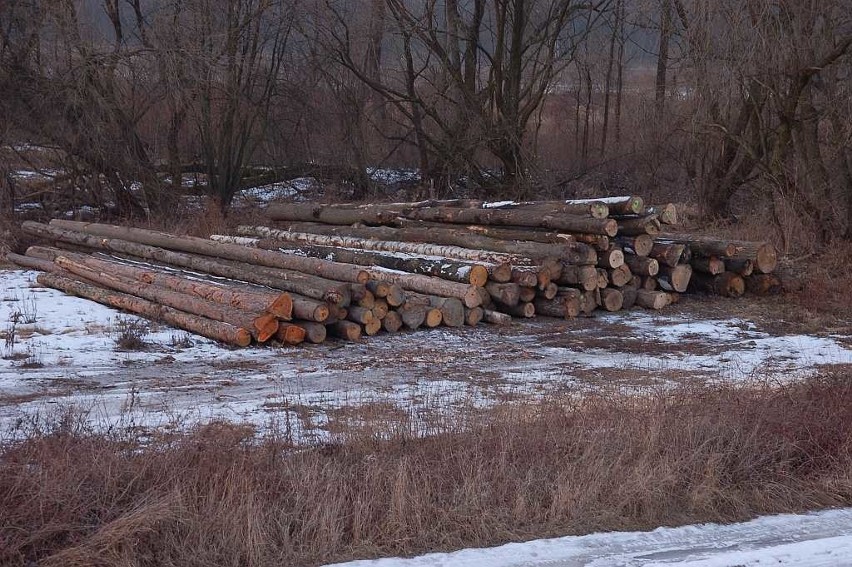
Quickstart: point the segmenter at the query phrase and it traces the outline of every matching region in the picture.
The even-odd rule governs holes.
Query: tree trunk
[[[319,322],[309,321],[304,321],[296,320],[295,323],[296,324],[305,330],[305,339],[312,344],[319,344],[324,342],[327,337],[327,326]]]
[[[597,269],[591,266],[582,266],[564,265],[561,276],[556,280],[559,285],[566,285],[577,286],[587,291],[589,291],[597,288],[598,276]]]
[[[165,233],[150,230],[101,224],[59,220],[54,219],[49,226],[70,230],[75,230],[105,238],[114,238],[174,250],[249,263],[264,266],[297,271],[336,280],[362,283],[370,278],[367,273],[355,266],[316,259],[290,255],[264,250],[251,249],[234,244],[217,243],[206,239],[186,236],[180,237]]]
[[[671,243],[667,244],[659,243],[655,243],[649,255],[650,257],[667,266],[672,267],[677,266],[681,261],[686,246],[683,244]]]
[[[42,285],[56,289],[115,308],[121,309],[158,321],[162,321],[172,326],[218,341],[240,347],[248,346],[251,342],[251,336],[248,330],[226,323],[188,313],[130,295],[105,289],[82,282],[48,273],[37,276],[37,281]]]
[[[298,345],[304,342],[307,336],[307,331],[302,326],[287,322],[280,323],[277,331],[275,335],[275,339],[282,344],[293,345]]]
[[[631,195],[629,196],[621,196],[593,199],[580,199],[566,200],[565,203],[572,205],[583,204],[593,202],[602,202],[608,206],[610,215],[636,215],[641,213],[644,209],[644,200],[639,196]]]
[[[631,273],[642,276],[655,276],[659,271],[659,263],[654,258],[635,256],[629,254],[625,256],[625,264],[630,268]]]
[[[408,219],[457,224],[470,224],[503,225],[546,228],[612,236],[616,235],[617,223],[610,219],[598,219],[560,214],[543,214],[539,211],[527,211],[523,209],[501,210],[461,209],[436,207],[419,209],[410,212],[403,216]]]
[[[659,234],[661,230],[661,226],[659,221],[654,214],[649,216],[641,217],[630,219],[625,218],[618,221],[617,226],[618,234],[626,236],[635,236],[644,234],[654,236]]]
[[[610,288],[601,289],[602,306],[606,311],[613,312],[621,310],[623,305],[623,294],[618,290]]]
[[[443,297],[454,297],[463,301],[464,305],[469,308],[479,306],[482,302],[483,296],[480,287],[452,282],[433,277],[414,274],[407,274],[387,272],[373,270],[369,272],[375,279],[393,282],[405,289],[416,292]]]
[[[499,312],[493,310],[485,309],[483,315],[483,320],[488,323],[503,326],[512,324],[512,316]]]
[[[652,251],[655,244],[653,237],[647,234],[641,234],[634,236],[620,236],[616,237],[615,241],[617,245],[621,246],[624,251],[639,256],[648,256]]]

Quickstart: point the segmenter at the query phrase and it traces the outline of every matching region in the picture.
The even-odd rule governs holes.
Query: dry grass
[[[405,422],[389,423],[387,411],[373,430],[360,428],[334,444],[297,449],[281,435],[257,436],[252,430],[230,425],[209,425],[186,435],[140,440],[128,435],[91,435],[69,418],[57,428],[5,446],[0,457],[0,564],[40,561],[45,565],[307,565],[343,559],[497,544],[504,541],[598,530],[635,529],[700,521],[732,521],[758,514],[852,504],[852,375],[844,369],[800,384],[781,387],[688,387],[639,396],[615,394],[506,406],[471,417],[469,423],[446,424],[442,433],[418,439]]]

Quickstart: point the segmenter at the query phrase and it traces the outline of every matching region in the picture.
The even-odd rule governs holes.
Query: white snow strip
[[[748,522],[727,525],[711,524],[692,525],[674,528],[661,528],[648,532],[614,532],[529,541],[482,549],[466,549],[450,553],[436,553],[410,558],[390,558],[339,563],[336,567],[618,567],[649,567],[653,566],[706,567],[799,566],[803,567],[852,565],[852,509],[847,508],[800,515],[792,514],[761,517]]]

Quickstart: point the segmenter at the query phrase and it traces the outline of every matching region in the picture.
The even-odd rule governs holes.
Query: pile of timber
[[[266,209],[272,226],[239,226],[233,235],[215,235],[207,239],[112,225],[55,220],[48,225],[25,221],[21,229],[48,242],[53,246],[32,246],[25,255],[9,254],[9,261],[44,272],[38,278],[39,283],[237,346],[270,341],[283,344],[319,343],[331,336],[355,341],[363,336],[423,327],[501,324],[538,315],[571,318],[601,310],[616,311],[636,306],[658,310],[678,300],[681,293],[697,291],[736,297],[748,291],[761,294],[779,291],[781,281],[772,273],[777,263],[775,249],[767,243],[733,241],[662,231],[663,226],[677,224],[676,210],[670,205],[647,207],[639,196],[606,199],[517,203],[461,200],[359,205],[280,204]]]

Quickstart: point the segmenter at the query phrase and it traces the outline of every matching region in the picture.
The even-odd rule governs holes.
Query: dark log
[[[403,213],[403,217],[415,220],[456,224],[481,224],[485,225],[537,227],[568,231],[615,236],[619,225],[611,219],[596,219],[587,217],[522,209],[502,210],[464,209],[444,207],[418,209]]]
[[[746,288],[749,293],[760,296],[775,295],[783,292],[783,284],[780,278],[774,274],[755,274],[745,278]]]
[[[326,340],[327,334],[327,326],[321,323],[310,321],[297,321],[294,322],[305,330],[306,335],[305,336],[306,341],[316,345],[322,343]]]
[[[722,296],[735,298],[743,295],[745,291],[745,280],[740,276],[732,272],[726,272],[716,275],[711,275],[698,272],[694,272],[690,284],[690,289],[693,290]]]
[[[615,197],[609,197],[597,199],[576,199],[564,201],[567,204],[582,204],[594,202],[600,202],[604,203],[608,206],[610,215],[621,215],[638,214],[642,212],[644,208],[644,200],[638,196],[619,196]]]
[[[616,244],[622,248],[627,253],[631,253],[637,256],[647,256],[652,252],[654,244],[654,237],[647,234],[641,234],[634,236],[618,236],[615,240]]]
[[[401,316],[398,312],[391,310],[387,314],[382,320],[382,329],[389,333],[394,333],[398,332],[401,328],[403,324]]]
[[[665,292],[640,289],[637,293],[636,300],[636,304],[647,309],[658,310],[662,309],[670,304],[671,301],[669,295]]]
[[[725,262],[717,257],[697,256],[692,259],[691,264],[694,269],[699,272],[712,275],[717,275],[725,272]]]
[[[655,259],[661,264],[671,267],[677,266],[682,260],[683,254],[686,248],[686,244],[674,243],[655,243],[649,255],[650,257]]]
[[[486,289],[493,299],[500,304],[507,306],[514,306],[519,302],[520,288],[517,284],[511,283],[501,284],[490,282],[486,285]]]
[[[562,273],[560,277],[556,282],[560,285],[568,285],[577,286],[588,291],[596,288],[598,284],[598,276],[597,269],[591,266],[586,266],[564,265]]]
[[[608,250],[598,254],[598,259],[597,266],[600,268],[608,268],[612,269],[617,268],[623,265],[625,261],[625,257],[623,252],[620,248],[612,247]]]
[[[607,311],[612,312],[622,309],[623,303],[623,296],[620,291],[612,288],[606,288],[601,290],[602,307]]]
[[[512,324],[512,316],[492,310],[485,309],[483,315],[483,320],[488,323],[503,326]]]
[[[617,232],[619,235],[630,236],[642,235],[643,234],[654,236],[659,234],[661,230],[660,221],[653,215],[648,216],[629,219],[622,219],[618,221],[618,227]]]
[[[484,316],[484,309],[481,307],[477,307],[471,309],[465,308],[465,324],[469,326],[475,326],[481,322]]]
[[[347,320],[341,320],[327,326],[328,332],[334,336],[343,339],[351,341],[356,341],[360,339],[362,335],[362,326]]]
[[[301,344],[306,340],[307,332],[302,326],[287,322],[282,322],[279,325],[275,335],[275,339],[282,344],[295,345]]]
[[[659,271],[659,264],[657,260],[649,257],[643,257],[627,254],[625,257],[625,263],[633,274],[644,276],[655,276]]]

